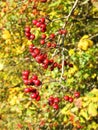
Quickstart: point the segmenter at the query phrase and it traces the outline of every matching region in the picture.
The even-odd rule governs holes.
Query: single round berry
[[[51,46],[51,47],[56,48],[57,44],[56,43],[52,43]]]
[[[77,99],[78,98],[80,97],[80,92],[75,92],[74,95]]]
[[[35,48],[33,52],[37,55],[41,54],[40,53],[40,50],[37,48]]]
[[[38,76],[37,75],[33,75],[32,78],[32,80],[37,80],[38,78]]]
[[[41,38],[44,39],[46,38],[46,34],[42,34]]]
[[[45,69],[49,68],[48,67],[48,65],[46,64],[42,64],[42,67]]]
[[[31,40],[34,40],[35,39],[35,35],[33,34],[31,34],[30,37]]]
[[[52,39],[55,38],[55,34],[53,33],[54,34],[50,34],[50,38]]]
[[[24,71],[22,73],[23,76],[27,76],[28,77],[30,73],[30,71],[28,70]]]
[[[32,20],[32,22],[35,26],[38,22],[37,20]]]
[[[40,43],[43,45],[45,44],[45,40],[43,39],[39,41],[41,42]]]
[[[53,104],[53,108],[57,110],[59,109],[59,105],[57,104]]]
[[[25,36],[28,37],[32,36],[31,35],[31,33],[29,32],[25,32]]]
[[[36,101],[40,101],[41,97],[39,96],[37,96],[36,99]]]
[[[46,24],[41,24],[40,27],[41,29],[45,29],[46,28]]]
[[[64,100],[69,101],[69,96],[64,96]]]
[[[29,93],[30,91],[30,89],[29,88],[25,88],[24,91],[25,93]]]
[[[47,43],[47,47],[51,47],[51,43],[49,43],[51,42]]]
[[[40,21],[39,23],[38,21],[36,24],[37,27],[40,27],[41,25]]]
[[[45,23],[45,18],[41,18],[38,20],[42,23]]]
[[[28,80],[28,76],[24,75],[22,76],[23,80]]]
[[[71,97],[70,96],[68,101],[71,103],[73,102],[73,98]]]
[[[54,99],[54,103],[59,103],[59,101],[60,101],[58,97],[55,97]]]
[[[37,98],[37,94],[36,93],[32,93],[31,96],[32,99],[36,99]]]
[[[34,84],[37,86],[40,86],[41,85],[41,81],[37,79],[38,80],[34,80]]]
[[[29,33],[30,31],[30,27],[25,27],[25,32]]]
[[[24,84],[27,85],[28,85],[28,80],[24,80]]]

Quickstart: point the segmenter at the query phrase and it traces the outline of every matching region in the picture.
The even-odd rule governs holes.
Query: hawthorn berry
[[[71,103],[73,102],[73,98],[71,97],[70,96],[68,101]]]
[[[30,37],[31,40],[34,40],[35,39],[35,35],[33,34],[31,34]]]
[[[33,99],[37,98],[37,94],[36,93],[32,93],[31,96],[32,100]]]
[[[57,104],[53,104],[53,108],[57,110],[59,109],[59,105]]]
[[[38,22],[37,20],[32,20],[32,22],[35,26]]]
[[[25,32],[28,33],[30,32],[30,27],[25,27]]]
[[[29,88],[25,88],[24,91],[25,93],[29,93],[30,91],[30,89]]]
[[[64,100],[69,101],[69,96],[64,96]]]
[[[43,46],[45,44],[45,40],[43,39],[41,39],[40,42]]]
[[[46,37],[46,34],[42,34],[41,37],[43,39],[47,38]]]
[[[78,98],[80,97],[80,92],[75,92],[74,95],[77,99]]]
[[[55,38],[55,34],[53,33],[54,34],[50,34],[50,39],[51,39]]]
[[[38,80],[35,80],[33,81],[35,86],[40,86],[41,85],[41,81],[37,79]]]
[[[32,78],[32,80],[37,80],[38,78],[38,76],[37,75],[33,75]]]
[[[39,101],[41,98],[39,95],[36,97],[36,101]]]

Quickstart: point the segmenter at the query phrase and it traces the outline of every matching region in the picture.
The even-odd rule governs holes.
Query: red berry
[[[47,59],[46,59],[42,62],[47,65],[49,64],[49,60]]]
[[[31,54],[33,57],[34,59],[37,55],[37,54],[33,52]]]
[[[28,37],[29,38],[31,34],[30,32],[25,32],[26,37]]]
[[[46,0],[40,0],[42,3],[46,3],[48,1]]]
[[[41,55],[39,55],[36,57],[36,61],[39,63],[42,63],[44,59],[44,57],[41,53]]]
[[[52,43],[51,46],[51,47],[55,48],[57,44],[56,43]]]
[[[30,27],[25,27],[25,32],[29,32],[28,33],[30,32]]]
[[[67,66],[69,64],[65,61],[64,60],[64,65]]]
[[[45,18],[41,18],[38,20],[42,23],[45,23]]]
[[[31,40],[34,40],[35,39],[35,35],[33,34],[31,34],[30,37]]]
[[[41,97],[39,96],[37,96],[36,101],[39,101]]]
[[[34,84],[37,86],[40,86],[41,85],[41,81],[37,79],[38,80],[34,80]]]
[[[35,26],[38,22],[37,20],[33,20],[32,22]]]
[[[30,73],[30,71],[28,70],[24,71],[22,73],[23,76],[27,76],[28,77]]]
[[[59,103],[59,101],[60,101],[58,97],[55,97],[54,99],[54,103]]]
[[[37,80],[38,78],[38,76],[37,75],[33,75],[32,78],[32,80]]]
[[[46,34],[42,34],[41,38],[44,39],[46,38]]]
[[[42,67],[45,69],[49,68],[48,67],[48,65],[46,64],[42,64]]]
[[[67,34],[67,30],[61,29],[60,28],[59,33],[60,35],[64,34],[65,36]]]
[[[37,94],[36,93],[32,93],[31,96],[32,100],[33,99],[37,98]]]
[[[46,32],[46,28],[41,28],[40,31],[42,32]]]
[[[37,27],[40,27],[41,25],[40,21],[39,23],[38,21],[36,24]]]
[[[43,46],[45,44],[45,40],[41,39],[43,40],[40,40],[40,42]]]
[[[47,43],[47,47],[51,47],[51,43],[49,43],[51,42]]]
[[[28,79],[28,85],[34,85],[33,80],[32,82],[32,78],[30,79]]]
[[[75,92],[74,95],[77,99],[78,98],[80,97],[80,92]]]
[[[40,54],[40,50],[37,48],[35,48],[34,51],[35,54],[38,55]]]
[[[71,97],[70,96],[68,101],[71,103],[73,102],[73,98]]]
[[[34,45],[32,43],[30,46],[29,44],[29,49],[33,49],[34,47]]]
[[[73,67],[73,64],[69,64],[69,67]]]
[[[69,101],[69,96],[64,96],[64,100]]]
[[[28,80],[24,80],[24,84],[27,85],[28,85]]]
[[[24,91],[25,93],[29,93],[30,91],[30,89],[29,88],[25,88]]]
[[[50,37],[51,39],[55,38],[55,34],[51,34]]]
[[[59,105],[57,104],[53,104],[53,108],[57,110],[59,109]]]
[[[22,76],[23,80],[28,80],[28,76],[24,75]]]
[[[31,87],[29,87],[30,92],[32,92],[36,93],[36,89]]]
[[[46,28],[46,24],[41,24],[40,27],[41,29],[45,29]]]

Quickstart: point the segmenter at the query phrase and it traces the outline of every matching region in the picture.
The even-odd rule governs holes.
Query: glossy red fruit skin
[[[36,99],[37,98],[37,94],[36,93],[32,93],[31,96],[32,99]]]
[[[45,44],[45,40],[43,38],[41,41],[40,39],[40,44],[44,45]]]
[[[42,67],[45,69],[49,68],[48,67],[48,65],[46,64],[42,64]]]
[[[24,75],[22,76],[23,80],[28,80],[28,76]]]
[[[70,96],[68,101],[71,103],[73,102],[73,98],[71,97]]]
[[[42,34],[41,38],[44,39],[46,38],[46,34]]]
[[[32,78],[32,80],[37,80],[38,78],[38,76],[37,75],[33,75]]]
[[[64,100],[69,101],[69,96],[64,96]]]
[[[28,37],[30,37],[31,33],[29,32],[25,32],[25,36]]]
[[[54,103],[54,97],[50,96],[52,97],[49,97],[48,101],[50,102],[48,102],[51,107]]]
[[[41,29],[45,29],[46,28],[46,24],[41,24],[40,27]]]
[[[44,57],[44,55],[40,54],[42,55],[39,55],[35,58],[38,63],[43,63]]]
[[[46,3],[48,1],[46,0],[40,0],[42,3]]]
[[[35,26],[38,22],[37,20],[32,20],[32,22]]]
[[[51,39],[55,38],[55,34],[50,34],[50,39]]]
[[[49,64],[49,60],[47,59],[46,59],[42,62],[47,65]]]
[[[44,24],[45,22],[45,18],[40,18],[39,21]]]
[[[79,98],[80,96],[80,92],[75,92],[74,95],[74,97]]]
[[[30,37],[31,40],[34,40],[35,39],[35,35],[33,34],[31,34]]]
[[[25,32],[29,33],[30,31],[30,27],[25,27]]]
[[[53,108],[56,110],[60,109],[59,108],[59,105],[57,104],[53,104]]]
[[[23,76],[27,76],[28,77],[30,73],[30,71],[28,70],[24,71],[22,73]]]
[[[30,93],[30,89],[29,88],[25,88],[24,91],[26,93]]]
[[[54,99],[54,103],[59,103],[59,101],[60,101],[58,97],[55,97]]]
[[[40,21],[39,23],[38,21],[36,24],[37,27],[40,27],[41,25]]]
[[[42,32],[46,32],[46,28],[41,28],[40,31]]]
[[[36,101],[40,101],[41,97],[39,95],[36,97]]]
[[[51,43],[49,43],[51,42],[47,43],[47,47],[51,47]]]
[[[52,43],[51,46],[51,47],[56,48],[57,44],[56,43]]]
[[[38,80],[34,80],[34,85],[36,86],[40,86],[41,85],[41,81],[37,79]]]
[[[40,50],[37,48],[35,48],[33,52],[37,55],[41,54],[40,53]]]
[[[24,80],[24,84],[27,85],[28,85],[28,80]]]

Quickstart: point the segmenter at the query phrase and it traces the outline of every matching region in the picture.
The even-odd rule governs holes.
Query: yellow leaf
[[[2,38],[6,40],[11,38],[11,36],[8,30],[4,30],[3,33],[2,37],[4,37]]]

